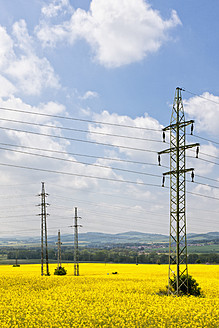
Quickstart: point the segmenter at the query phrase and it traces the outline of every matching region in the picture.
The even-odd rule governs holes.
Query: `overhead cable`
[[[4,107],[0,107],[1,110],[23,113],[28,114],[41,116],[46,117],[50,117],[68,120],[78,121],[92,123],[96,124],[100,124],[112,126],[124,127],[126,128],[144,130],[157,131],[161,132],[163,130],[159,129],[146,128],[144,127],[134,126],[122,124],[112,123],[100,121],[90,120],[85,119],[81,119],[73,117],[57,115],[47,114],[38,112],[34,112],[25,110],[10,108]]]
[[[23,130],[11,128],[3,127],[0,126],[0,129],[18,132],[25,133],[42,136],[47,137],[49,137],[61,139],[74,141],[86,143],[101,145],[105,146],[114,147],[125,149],[133,150],[138,151],[148,152],[157,153],[157,152],[153,150],[134,148],[136,147],[131,147],[119,145],[110,144],[93,141],[86,140],[68,137],[61,136],[48,134],[44,133],[35,132],[31,131]]]
[[[73,128],[58,126],[45,124],[37,123],[30,122],[17,120],[1,118],[0,116],[0,121],[4,121],[23,124],[34,126],[46,127],[48,128],[64,130],[68,131],[81,132],[90,134],[94,134],[107,136],[114,137],[126,138],[134,140],[140,140],[144,141],[157,142],[162,143],[162,141],[160,140],[151,139],[139,137],[123,135],[107,133],[94,131],[89,130],[85,130]]]

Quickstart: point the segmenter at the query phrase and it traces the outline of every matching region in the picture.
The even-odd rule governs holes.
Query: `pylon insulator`
[[[192,122],[191,127],[191,135],[193,135],[194,124]]]
[[[159,153],[158,156],[158,165],[161,166],[161,158]]]

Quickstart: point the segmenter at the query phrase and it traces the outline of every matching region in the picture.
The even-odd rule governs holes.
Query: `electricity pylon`
[[[75,276],[79,276],[79,256],[78,239],[78,227],[83,227],[80,225],[78,225],[78,218],[82,218],[77,216],[77,207],[75,207],[75,212],[74,223],[73,228],[74,226],[74,274]]]
[[[60,229],[58,232],[58,242],[56,243],[58,247],[57,258],[57,265],[58,269],[61,268],[61,246],[62,245],[60,235]]]
[[[170,125],[163,129],[163,140],[165,143],[165,131],[170,130],[170,148],[158,153],[158,160],[160,166],[160,154],[170,153],[170,171],[163,174],[163,182],[162,186],[164,186],[165,176],[170,175],[170,224],[169,247],[169,264],[168,287],[168,294],[173,294],[179,296],[182,288],[186,288],[188,294],[188,278],[187,255],[186,219],[186,199],[185,195],[186,191],[186,181],[185,176],[187,172],[191,171],[192,182],[194,179],[194,168],[190,168],[186,169],[186,150],[197,146],[196,153],[196,157],[198,157],[199,147],[198,143],[186,145],[185,134],[186,136],[185,127],[191,124],[191,135],[193,132],[193,120],[185,121],[185,118],[181,93],[182,89],[176,88]]]
[[[49,204],[47,203],[46,202],[46,198],[48,195],[45,191],[45,186],[43,181],[42,184],[42,192],[38,195],[41,196],[41,204],[38,206],[41,206],[41,249],[41,274],[43,277],[44,273],[44,236],[45,238],[45,243],[46,269],[46,275],[49,275],[49,271],[48,254],[47,235],[47,216],[49,215],[46,210],[46,209]]]

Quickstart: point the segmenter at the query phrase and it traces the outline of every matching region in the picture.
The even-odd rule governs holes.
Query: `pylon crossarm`
[[[178,170],[174,170],[163,173],[163,176],[174,174],[180,173],[178,174],[183,173],[185,173],[190,171],[194,171],[194,168],[190,168],[188,169],[181,169],[177,171]],[[184,179],[181,183],[182,185],[184,183]]]
[[[168,130],[171,130],[177,127],[178,126],[180,128],[185,127],[189,125],[194,123],[196,121],[192,120],[189,120],[191,121],[187,121],[180,123],[170,124],[170,125],[162,129],[163,132],[164,130],[164,132]]]
[[[172,152],[172,153],[176,151],[177,150],[183,150],[183,151],[187,149],[191,149],[191,148],[200,146],[200,144],[199,143],[195,143],[195,144],[184,145],[177,147],[172,147],[159,152],[158,151],[158,155],[164,154]]]

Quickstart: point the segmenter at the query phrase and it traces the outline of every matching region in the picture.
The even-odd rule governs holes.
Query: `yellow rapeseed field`
[[[67,270],[67,276],[53,276],[55,265],[50,265],[51,276],[40,276],[40,265],[20,265],[22,267],[0,266],[0,288],[1,292],[0,313],[0,327],[29,327],[57,328],[64,327],[92,327],[116,327],[121,328],[126,327],[189,327],[193,328],[210,327],[219,327],[219,265],[189,265],[189,272],[199,283],[205,294],[205,298],[161,296],[156,294],[160,288],[164,288],[167,282],[168,265],[162,265],[88,264],[80,264],[80,277],[73,277],[73,264],[65,264],[64,266]],[[119,272],[114,276],[112,272]]]

